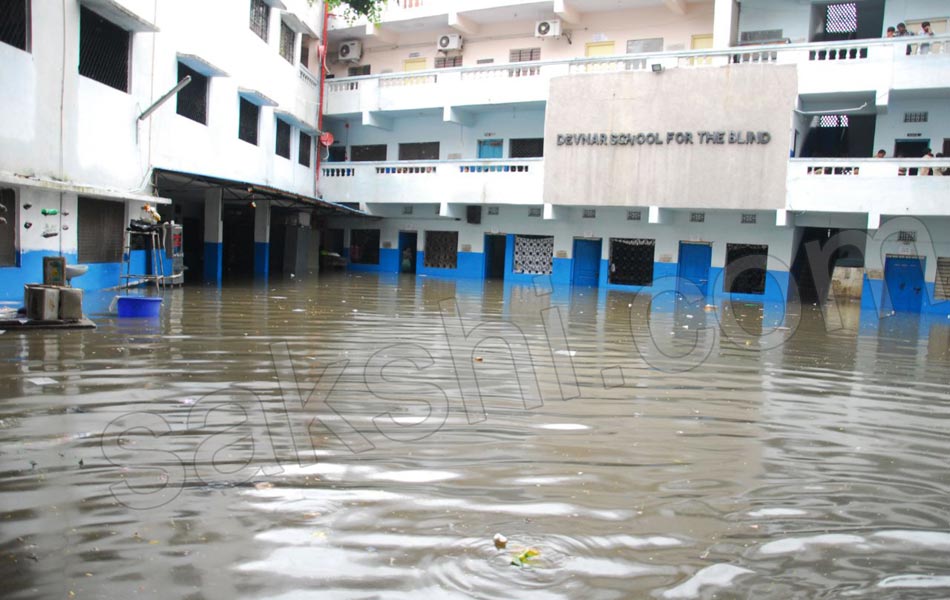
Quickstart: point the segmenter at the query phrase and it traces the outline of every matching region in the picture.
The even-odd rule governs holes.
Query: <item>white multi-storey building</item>
[[[90,264],[89,272],[73,284],[90,289],[117,286],[123,256],[124,230],[130,219],[141,217],[144,203],[156,204],[165,219],[183,223],[187,275],[216,281],[229,270],[265,274],[269,267],[295,269],[303,259],[294,250],[310,245],[308,218],[341,209],[316,199],[316,143],[320,93],[320,43],[324,22],[322,7],[303,0],[207,0],[195,3],[142,0],[9,0],[0,12],[0,217],[0,294],[4,300],[22,297],[22,284],[42,280],[42,256],[65,255],[69,263]],[[150,111],[158,100],[188,76],[191,82]],[[145,271],[143,252],[133,252],[134,272]],[[270,253],[271,235],[279,236],[280,248]]]
[[[795,295],[824,295],[832,276],[876,309],[949,312],[950,214],[950,161],[924,153],[950,153],[950,5],[937,0],[835,2],[772,0],[503,1],[404,0],[391,5],[376,25],[331,18],[324,123],[335,139],[321,168],[320,192],[336,201],[357,202],[382,222],[333,220],[324,242],[349,254],[350,268],[456,277],[500,277],[512,282],[550,274],[552,281],[656,293],[674,286],[709,296],[784,301]],[[886,28],[902,21],[914,33],[928,20],[936,36],[887,39]],[[887,158],[872,158],[882,148]]]

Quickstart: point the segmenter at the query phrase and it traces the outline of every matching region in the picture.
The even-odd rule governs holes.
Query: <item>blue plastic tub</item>
[[[119,296],[117,304],[118,317],[122,318],[137,317],[155,317],[159,316],[162,302],[162,298],[127,296]]]

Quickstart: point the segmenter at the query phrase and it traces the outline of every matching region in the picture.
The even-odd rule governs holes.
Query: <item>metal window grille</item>
[[[454,269],[457,268],[458,240],[458,232],[452,231],[425,231],[424,264],[427,267]]]
[[[839,4],[829,4],[826,8],[826,25],[825,30],[829,33],[852,33],[857,31],[857,7],[856,3],[843,3]]]
[[[540,61],[540,47],[534,47],[536,48],[515,49],[511,50],[509,56],[509,62],[517,62]]]
[[[649,38],[645,39],[634,39],[626,41],[626,53],[631,54],[635,54],[653,52],[660,52],[663,50],[664,38]]]
[[[945,300],[950,299],[950,258],[944,257],[937,257],[937,271],[936,275],[934,296],[936,300]]]
[[[610,243],[609,278],[610,283],[625,285],[648,286],[652,285],[654,273],[655,239],[631,239],[611,238]]]
[[[768,245],[742,244],[727,244],[724,290],[729,293],[763,294],[765,290],[768,249]]]
[[[276,121],[276,146],[275,150],[276,154],[285,158],[290,159],[291,135],[291,126],[284,121],[278,118]]]
[[[848,115],[821,115],[818,119],[818,126],[822,128],[829,128],[848,127],[849,123]]]
[[[495,63],[493,58],[487,58],[483,59],[478,59],[475,64],[482,65],[487,64],[491,64]]]
[[[528,217],[536,218],[540,218],[542,215],[542,209],[539,207],[530,207],[528,213]]]
[[[79,74],[124,92],[128,92],[129,69],[131,45],[131,34],[127,31],[101,17],[83,5],[80,9],[80,41],[78,70]]]
[[[207,124],[208,92],[209,78],[184,64],[178,62],[178,82],[187,76],[191,76],[191,82],[177,93],[177,113],[198,123]]]
[[[641,221],[641,211],[635,210],[627,210],[627,220],[632,221]]]
[[[499,207],[495,206],[491,206],[487,208],[487,214],[490,216],[495,216],[499,215]]]
[[[438,160],[439,156],[440,142],[424,142],[420,143],[399,143],[398,160]]]
[[[263,0],[251,0],[250,5],[250,29],[266,42],[268,38],[269,21],[270,13],[270,6]]]
[[[125,203],[84,197],[78,197],[77,227],[78,249],[78,262],[83,263],[120,263],[122,258],[125,224]]]
[[[17,236],[18,230],[17,207],[15,190],[8,188],[0,189],[0,266],[17,266],[18,253],[17,248]]]
[[[543,157],[543,148],[544,142],[543,138],[526,138],[524,139],[511,139],[509,143],[509,158],[515,158]]]
[[[917,242],[917,231],[910,231],[904,230],[898,232],[898,242]]]
[[[463,65],[462,56],[458,55],[453,56],[446,56],[436,57],[435,62],[435,68],[447,68],[460,67]]]
[[[355,229],[351,231],[351,237],[349,259],[351,263],[362,264],[379,264],[380,248],[380,229]]]
[[[415,208],[411,205],[404,205],[402,208],[402,214],[405,215],[412,215],[413,213],[413,208]]]
[[[514,251],[514,272],[522,274],[547,275],[552,273],[553,267],[553,260],[554,240],[553,236],[538,236],[516,235]]]
[[[303,132],[299,132],[298,163],[309,168],[311,163],[312,136]]]
[[[582,217],[586,219],[591,219],[596,218],[596,209],[583,209],[583,212]]]
[[[757,220],[757,215],[754,213],[743,213],[741,216],[741,224],[756,224]]]
[[[705,219],[705,212],[690,212],[690,222],[695,223],[704,223]]]
[[[30,0],[3,0],[0,4],[0,42],[5,43],[25,51],[30,51],[30,35],[31,31],[30,22]]]
[[[928,122],[929,117],[929,113],[925,111],[919,112],[908,112],[904,113],[904,123],[924,123]]]
[[[280,28],[280,45],[279,49],[280,55],[293,65],[294,62],[294,53],[295,33],[293,29],[283,21],[281,21]]]
[[[239,111],[239,138],[244,141],[254,145],[258,145],[259,120],[260,110],[259,106],[241,97]]]
[[[361,65],[355,66],[348,67],[347,72],[347,76],[351,77],[360,76],[365,76],[371,74],[371,65]]]
[[[357,145],[351,146],[351,161],[383,161],[387,160],[387,145],[382,144],[376,145]]]
[[[305,34],[302,34],[301,42],[300,61],[299,61],[302,66],[309,69],[309,57],[310,45],[313,39],[309,36]]]

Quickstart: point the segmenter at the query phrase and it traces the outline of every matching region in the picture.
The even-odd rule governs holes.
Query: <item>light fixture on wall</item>
[[[651,67],[652,72],[656,73],[660,73],[664,71],[664,66],[660,63],[653,63],[652,62]]]

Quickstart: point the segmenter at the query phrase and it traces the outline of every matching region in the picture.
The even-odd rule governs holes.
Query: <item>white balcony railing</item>
[[[799,90],[800,94],[950,88],[950,35],[930,38],[928,42],[888,39],[859,40],[848,42],[792,44],[738,47],[725,49],[633,54],[619,56],[487,65],[356,77],[332,80],[327,85],[326,114],[332,115],[445,106],[479,105],[497,103],[547,101],[547,81],[552,77],[571,74],[649,70],[655,64],[667,68],[702,68],[752,64],[795,64],[799,70]]]
[[[789,164],[787,179],[787,209],[794,211],[869,213],[896,215],[950,215],[950,160],[946,159],[792,159]]]
[[[347,163],[329,163],[321,166],[320,193],[336,202],[357,202],[369,200],[380,203],[433,203],[452,202],[472,204],[542,204],[543,172],[543,158],[534,159],[371,162]]]

